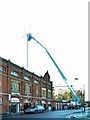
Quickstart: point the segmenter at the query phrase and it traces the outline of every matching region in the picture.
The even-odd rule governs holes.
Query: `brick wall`
[[[4,59],[2,61],[2,65],[1,63],[0,66],[4,66],[5,67],[5,71],[0,71],[0,75],[2,79],[2,85],[0,87],[2,93],[1,94],[3,98],[2,109],[3,109],[3,113],[10,112],[10,111],[9,107],[10,109],[11,103],[9,101],[9,94],[11,94],[11,97],[15,97],[19,99],[20,103],[20,112],[22,108],[23,110],[24,108],[25,100],[27,101],[31,101],[32,103],[32,104],[36,101],[38,101],[39,104],[41,104],[43,99],[42,98],[42,88],[46,88],[46,99],[43,100],[46,101],[48,104],[48,100],[50,101],[52,101],[52,98],[49,100],[48,95],[48,89],[51,89],[52,91],[52,82],[50,81],[50,77],[48,71],[45,73],[44,77],[39,76],[26,70],[22,67],[22,69],[20,66],[13,64],[10,60],[8,61]],[[19,90],[20,95],[12,95],[12,90],[11,92],[12,84],[12,80],[15,80],[20,82],[20,92]],[[25,84],[29,84],[31,89],[31,94],[27,95],[25,93]],[[11,71],[14,71],[18,73],[19,75],[20,76],[10,75]],[[26,80],[25,81],[24,76],[26,76],[31,79],[30,80]],[[0,111],[1,109],[1,104],[0,106]]]

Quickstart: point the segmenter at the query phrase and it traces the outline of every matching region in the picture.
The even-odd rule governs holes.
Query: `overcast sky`
[[[18,65],[27,69],[27,39],[26,35],[28,32],[32,33],[32,36],[36,38],[40,43],[46,47],[68,80],[72,84],[76,87],[74,88],[80,88],[83,84],[87,84],[88,80],[88,1],[86,0],[2,0],[4,1],[0,1],[0,56],[8,60],[9,59],[14,63]],[[28,42],[28,61],[29,59],[28,66],[28,70],[38,75],[42,75],[43,76],[47,69],[49,73],[54,84],[63,83],[63,80],[58,71],[44,49],[37,44],[33,39],[32,41]],[[77,82],[73,79],[77,77],[79,79]]]

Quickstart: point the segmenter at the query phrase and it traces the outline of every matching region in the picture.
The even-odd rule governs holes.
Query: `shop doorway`
[[[19,112],[19,108],[17,107],[19,107],[19,103],[12,103],[11,106],[11,113],[18,113]]]
[[[30,107],[31,107],[31,100],[25,99],[24,102],[24,110]]]
[[[46,107],[46,102],[44,101],[42,101],[42,106],[46,109],[44,110],[48,109]]]
[[[19,113],[20,109],[20,102],[18,98],[11,98],[11,105],[10,112],[13,113]]]
[[[49,100],[48,105],[48,110],[51,110],[52,108],[51,102]]]
[[[24,110],[30,107],[31,107],[31,103],[24,103]]]

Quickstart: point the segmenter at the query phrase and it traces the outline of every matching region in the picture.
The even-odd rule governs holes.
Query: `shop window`
[[[2,66],[0,66],[0,70],[1,72],[5,72],[6,70],[6,68]]]
[[[31,101],[29,102],[29,99],[28,101],[29,103],[25,103],[24,104],[24,110],[30,107],[31,107]]]
[[[24,110],[28,108],[28,103],[24,103]]]

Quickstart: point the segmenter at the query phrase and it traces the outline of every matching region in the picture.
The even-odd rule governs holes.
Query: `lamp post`
[[[81,87],[81,105],[83,109],[82,108],[82,113],[85,113],[85,90],[84,86],[86,85],[83,85],[82,89]]]
[[[85,84],[83,84],[82,94],[83,96],[83,104],[84,110],[83,110],[85,114]]]
[[[85,84],[83,84],[83,87],[81,89],[81,106],[83,107],[82,114],[84,112],[85,114]],[[78,78],[73,78],[76,80],[78,80]]]
[[[80,90],[81,102],[82,112],[83,114],[83,99],[82,88],[80,88]]]

